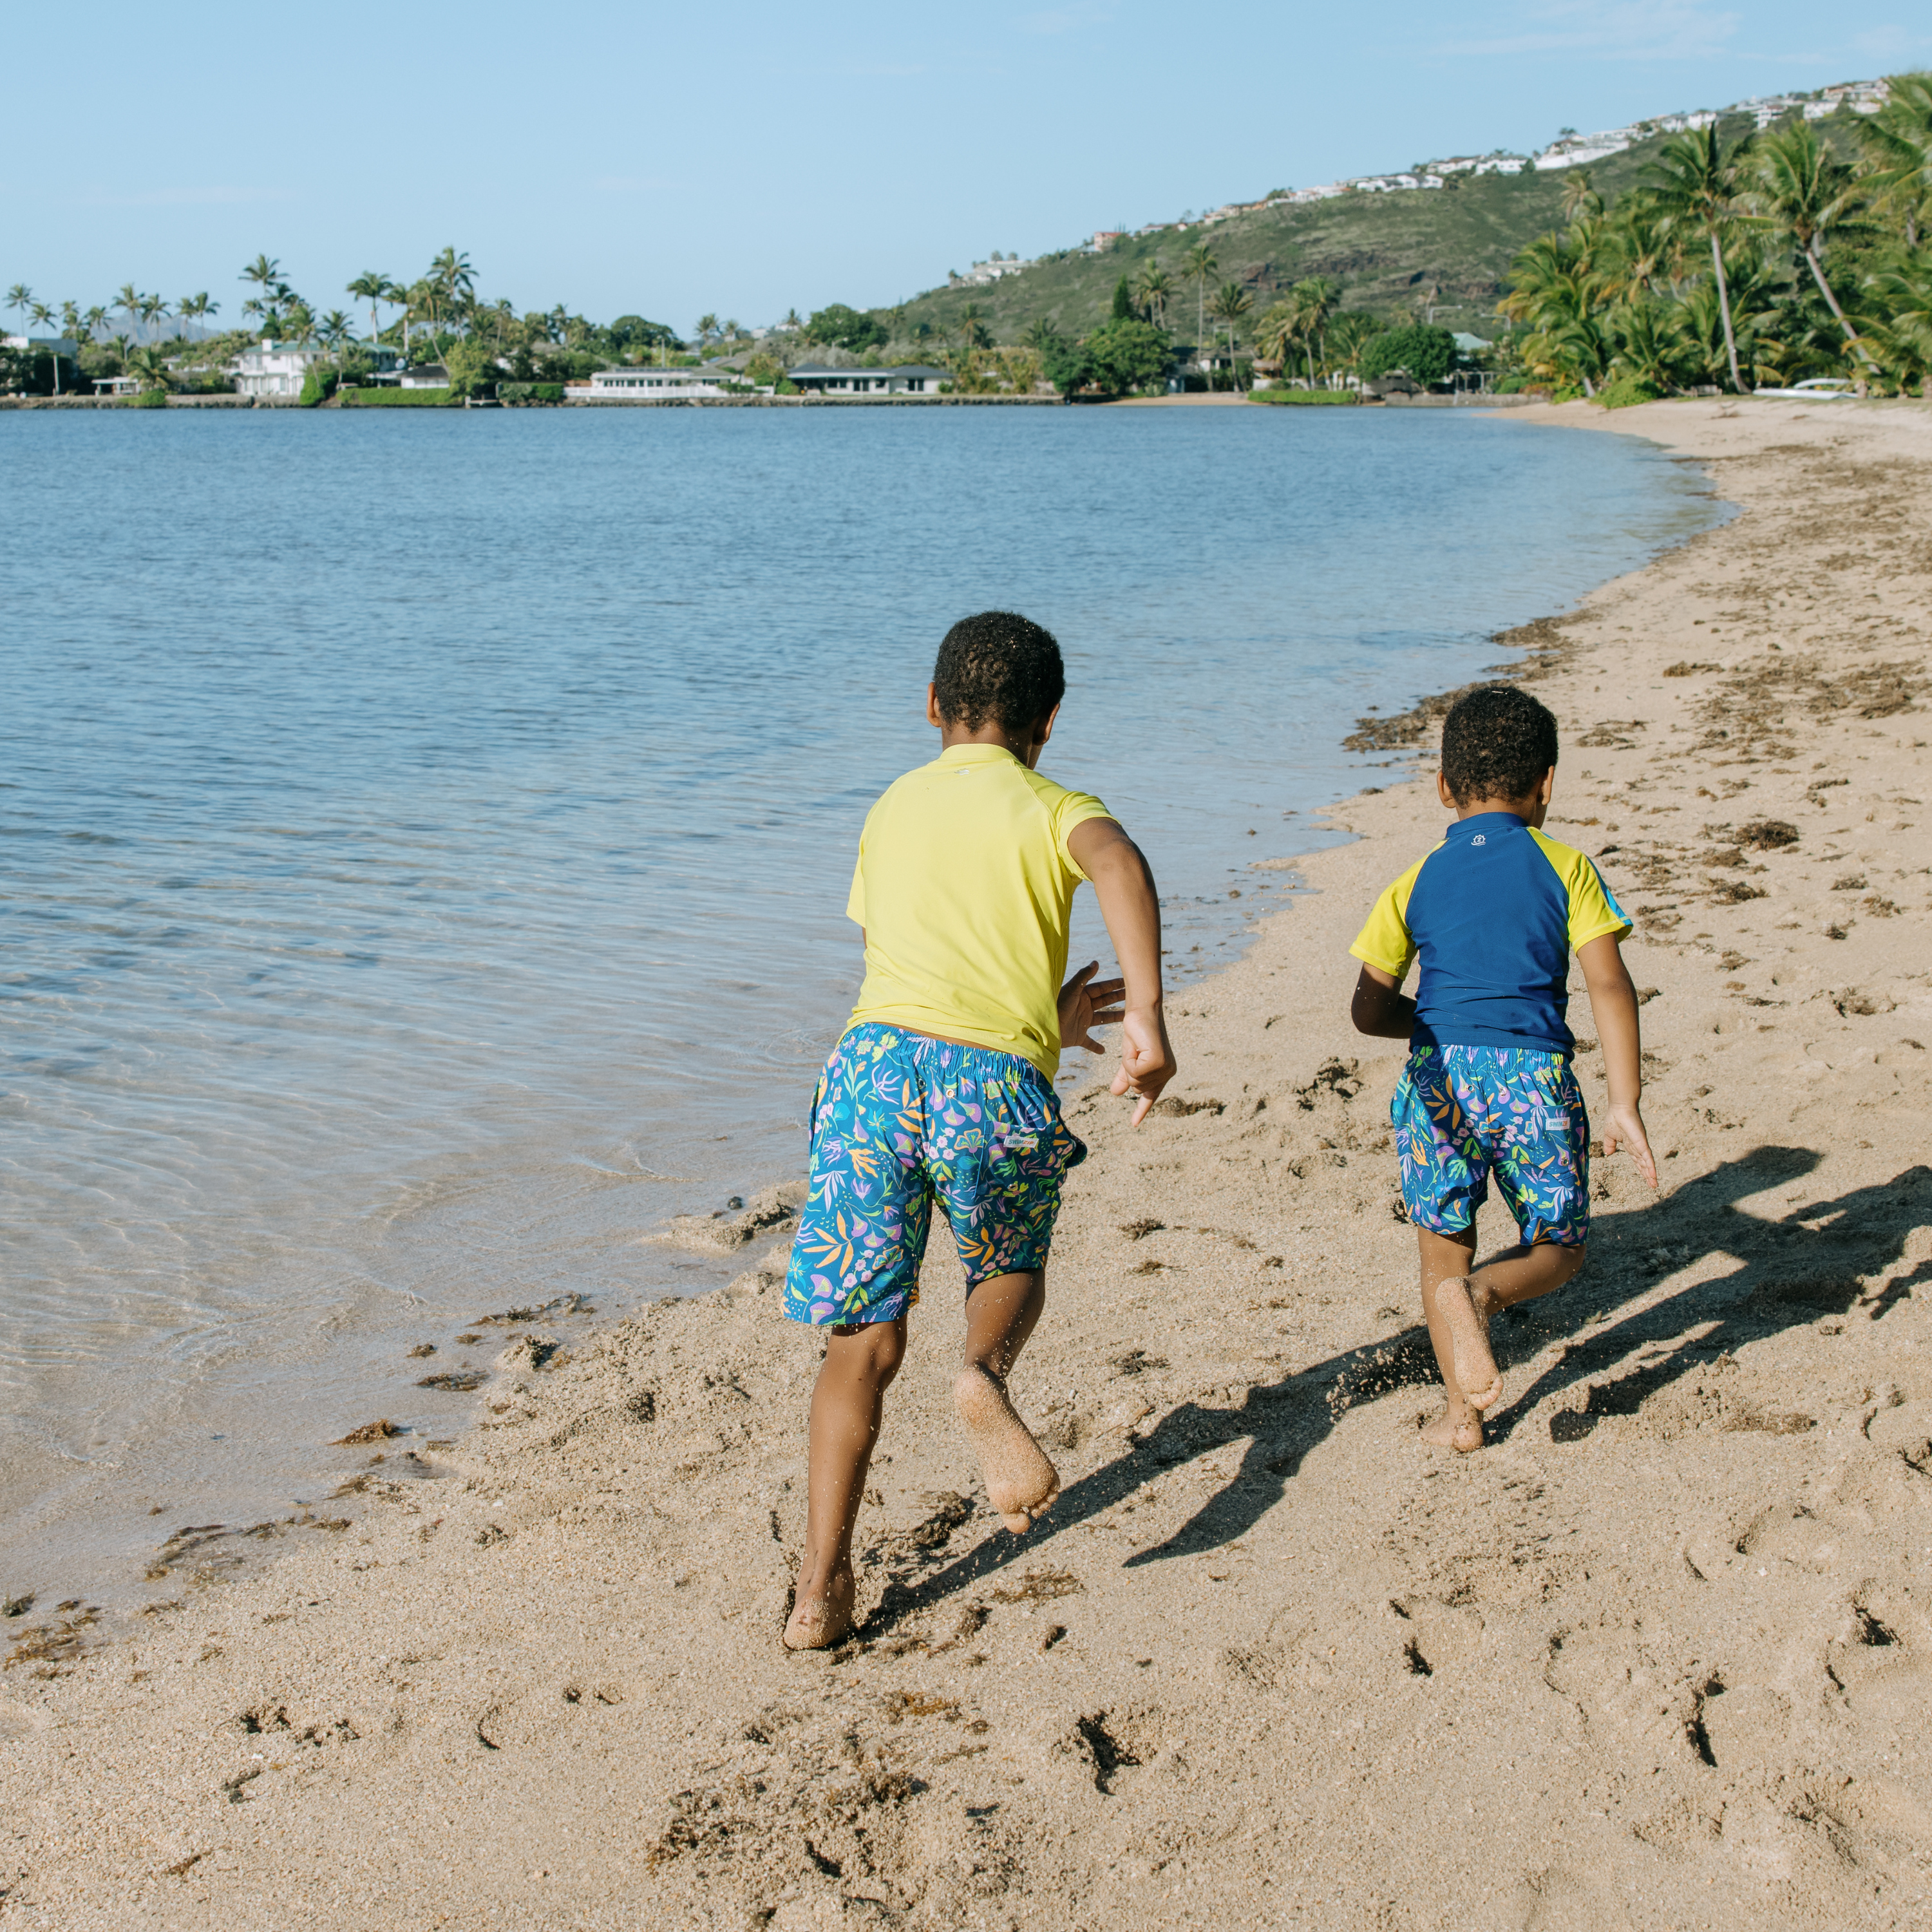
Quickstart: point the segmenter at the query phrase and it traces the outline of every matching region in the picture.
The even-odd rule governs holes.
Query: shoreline
[[[0,1626],[16,1658],[0,1678],[0,1783],[27,1825],[0,1915],[68,1914],[109,1895],[147,1924],[263,1922],[302,1900],[318,1924],[483,1924],[502,1910],[530,1924],[690,1925],[1219,1922],[1432,1924],[1446,1897],[1597,1924],[1906,1922],[1932,1850],[1926,1745],[1902,1737],[1932,1670],[1932,1479],[1914,1460],[1932,1424],[1932,1208],[1921,1160],[1932,1000],[1916,962],[1928,910],[1913,856],[1932,574],[1922,556],[1932,424],[1916,413],[1659,404],[1591,422],[1574,406],[1510,418],[1639,433],[1713,466],[1744,514],[1508,638],[1565,727],[1552,832],[1595,853],[1630,911],[1654,1093],[1646,1099],[1667,1196],[1648,1203],[1621,1161],[1600,1173],[1598,1243],[1579,1283],[1509,1325],[1501,1439],[1479,1457],[1443,1462],[1408,1440],[1430,1378],[1381,1112],[1401,1054],[1347,1031],[1348,940],[1374,891],[1432,842],[1439,812],[1398,772],[1323,815],[1354,842],[1263,865],[1298,882],[1236,964],[1174,996],[1181,1079],[1138,1136],[1094,1088],[1068,1108],[1094,1156],[1070,1180],[1047,1314],[1015,1386],[1067,1485],[1054,1515],[1022,1544],[997,1530],[945,1408],[957,1277],[935,1241],[922,1324],[891,1404],[862,1529],[860,1640],[826,1657],[790,1658],[776,1642],[798,1540],[812,1338],[778,1324],[768,1264],[700,1301],[662,1304],[561,1349],[541,1322],[501,1352],[491,1411],[446,1453],[376,1440],[339,1449],[342,1502],[261,1531],[278,1560],[223,1583],[233,1531],[181,1532],[165,1607],[133,1639],[100,1645],[82,1606],[37,1606]],[[369,1842],[344,1829],[403,1777],[412,1790]],[[1838,656],[1775,648],[1801,617]]]

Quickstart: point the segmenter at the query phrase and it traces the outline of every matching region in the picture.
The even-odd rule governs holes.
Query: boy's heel
[[[1466,1403],[1479,1414],[1495,1406],[1502,1394],[1502,1379],[1490,1344],[1487,1323],[1476,1308],[1468,1278],[1457,1276],[1437,1284],[1436,1300],[1450,1330],[1455,1377]]]

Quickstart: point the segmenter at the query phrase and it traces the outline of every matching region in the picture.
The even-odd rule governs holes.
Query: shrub
[[[448,406],[454,399],[449,388],[406,389],[384,388],[352,389],[342,393],[344,404],[359,407],[376,406]]]
[[[162,408],[167,405],[167,392],[161,388],[150,388],[141,391],[128,400],[127,406],[136,408]]]
[[[1429,325],[1418,324],[1388,330],[1370,339],[1360,353],[1360,373],[1364,380],[1372,380],[1401,369],[1418,383],[1427,386],[1445,380],[1457,358],[1454,338],[1450,330]]]
[[[1130,320],[1110,321],[1090,334],[1084,346],[1090,372],[1089,379],[1108,395],[1124,394],[1163,382],[1172,362],[1172,339],[1166,331],[1149,323]],[[1059,388],[1061,382],[1048,370],[1048,378]]]
[[[318,406],[336,391],[339,379],[338,372],[332,370],[325,373],[316,365],[310,364],[305,373],[303,386],[298,398],[300,406],[311,407]]]
[[[804,333],[808,342],[839,346],[855,352],[886,344],[888,332],[880,322],[844,304],[836,303],[812,314]]]
[[[498,383],[498,398],[506,402],[524,402],[560,404],[563,400],[564,386],[562,383],[534,382],[506,382]]]
[[[1626,373],[1618,376],[1598,390],[1595,400],[1602,408],[1613,409],[1636,405],[1658,399],[1660,392],[1634,374]]]
[[[1270,405],[1314,406],[1354,405],[1359,399],[1354,391],[1313,390],[1288,388],[1278,386],[1250,392],[1249,400]]]

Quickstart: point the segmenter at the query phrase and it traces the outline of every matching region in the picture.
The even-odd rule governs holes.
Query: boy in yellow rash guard
[[[1589,1219],[1588,1116],[1570,1064],[1574,1041],[1567,1023],[1568,962],[1574,950],[1586,980],[1603,1052],[1610,1105],[1604,1154],[1625,1144],[1652,1187],[1657,1177],[1640,1112],[1641,1058],[1637,1001],[1618,947],[1631,926],[1588,856],[1543,833],[1558,751],[1556,718],[1538,700],[1513,686],[1492,684],[1466,693],[1444,719],[1439,796],[1458,815],[1441,844],[1384,890],[1350,950],[1363,962],[1352,1016],[1362,1033],[1409,1040],[1412,1053],[1391,1103],[1406,1208],[1419,1238],[1424,1312],[1446,1390],[1444,1414],[1424,1432],[1429,1442],[1468,1452],[1483,1444],[1482,1413],[1501,1398],[1502,1382],[1486,1335],[1492,1312],[1557,1289],[1583,1266]],[[1518,1228],[1521,1243],[1474,1269],[1475,1216],[1492,1176]],[[1397,990],[1418,956],[1422,972],[1412,1000]]]
[[[1064,1174],[1086,1150],[1062,1122],[1052,1084],[1064,1043],[1101,1052],[1093,1026],[1122,1025],[1121,1064],[1112,1090],[1135,1095],[1136,1126],[1174,1072],[1162,1017],[1157,895],[1144,858],[1098,799],[1061,788],[1036,772],[1065,689],[1060,654],[1052,635],[1022,617],[995,611],[963,620],[944,640],[928,695],[928,718],[942,734],[940,757],[896,781],[868,814],[848,910],[865,934],[866,975],[851,1020],[828,1061],[812,1105],[811,1190],[788,1270],[786,1315],[830,1332],[812,1403],[807,1541],[784,1641],[794,1648],[836,1644],[851,1627],[854,1592],[850,1540],[887,1388],[899,1365],[935,1196],[950,1220],[966,1273],[968,1336],[955,1404],[982,1463],[989,1498],[1014,1533],[1025,1532],[1058,1493],[1058,1474],[1009,1402],[1006,1378],[1044,1306],[1045,1266]],[[1094,885],[1123,977],[1096,982],[1090,963],[1064,984],[1072,896],[1083,880]]]

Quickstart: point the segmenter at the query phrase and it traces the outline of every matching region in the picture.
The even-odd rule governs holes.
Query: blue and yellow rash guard
[[[1349,951],[1361,962],[1391,974],[1399,986],[1419,955],[1421,964],[1412,1047],[1451,1044],[1542,1050],[1569,1055],[1575,1042],[1566,1022],[1569,954],[1602,935],[1627,936],[1631,926],[1589,858],[1506,812],[1487,812],[1458,820],[1438,847],[1384,891]]]

